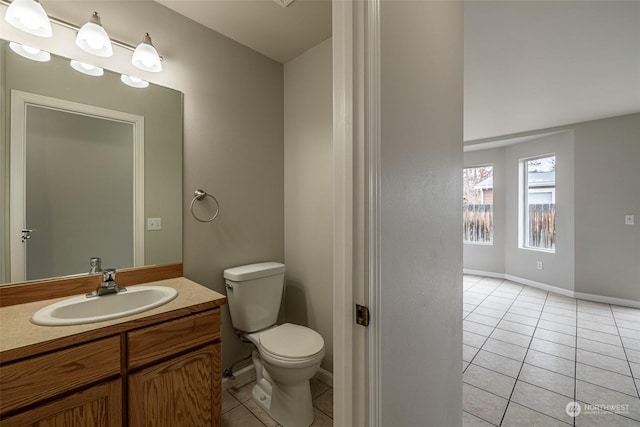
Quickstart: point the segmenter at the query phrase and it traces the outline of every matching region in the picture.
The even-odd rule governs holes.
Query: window
[[[466,243],[483,244],[492,244],[493,240],[493,165],[464,168],[463,173],[463,241]]]
[[[556,231],[555,227],[556,207],[556,184],[555,180],[556,162],[556,155],[521,160],[522,182],[522,216],[521,245],[526,248],[551,251],[555,251],[555,243]]]

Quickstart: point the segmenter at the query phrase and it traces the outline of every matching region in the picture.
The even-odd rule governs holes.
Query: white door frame
[[[134,266],[144,266],[144,117],[136,115],[78,103],[12,89],[11,95],[10,178],[10,213],[9,217],[10,241],[10,276],[11,282],[21,282],[26,280],[26,247],[21,238],[21,230],[27,226],[26,221],[26,142],[27,106],[34,106],[97,118],[127,123],[133,125],[133,241],[134,245],[133,258]]]
[[[378,426],[380,421],[379,312],[377,308],[379,289],[379,191],[380,173],[379,154],[380,146],[379,93],[379,0],[333,0],[333,12],[334,170],[334,421],[335,426]],[[368,306],[372,314],[368,329],[354,323],[355,303]]]

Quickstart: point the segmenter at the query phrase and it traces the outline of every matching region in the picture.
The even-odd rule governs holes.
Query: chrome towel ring
[[[218,216],[220,209],[218,200],[212,195],[207,193],[200,189],[196,189],[194,193],[194,197],[191,202],[190,206],[190,210],[193,217],[198,221],[203,223],[207,223],[212,221]],[[194,211],[194,204],[196,200],[200,201],[209,196],[215,202],[216,206],[216,210],[212,217],[208,219],[204,219],[198,218]]]

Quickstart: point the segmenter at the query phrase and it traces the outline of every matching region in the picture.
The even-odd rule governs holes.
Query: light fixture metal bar
[[[63,27],[70,29],[76,32],[80,30],[80,27],[76,25],[55,17],[49,15],[49,19],[51,22]],[[135,46],[133,46],[124,42],[111,38],[112,45],[113,44],[131,51],[135,51]],[[8,6],[11,4],[11,1],[5,0],[0,0],[0,4]]]

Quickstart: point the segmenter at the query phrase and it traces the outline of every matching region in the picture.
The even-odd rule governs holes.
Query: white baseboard
[[[256,379],[256,375],[254,366],[255,365],[251,364],[247,366],[234,373],[234,378],[223,378],[222,383],[222,392],[226,391],[231,388],[240,388],[245,385]]]
[[[231,388],[240,388],[256,379],[256,375],[254,365],[251,364],[234,373],[234,378],[222,378],[222,392],[226,391]],[[333,374],[325,369],[321,368],[314,376],[315,379],[333,388]]]
[[[314,378],[323,383],[331,387],[333,387],[333,374],[330,372],[322,368],[320,368],[316,374],[315,373]]]
[[[613,297],[577,292],[534,281],[516,276],[506,274],[467,269],[463,269],[463,273],[466,274],[504,279],[536,288],[566,296],[578,299],[609,304],[636,308],[640,308],[640,301],[631,300]]]

